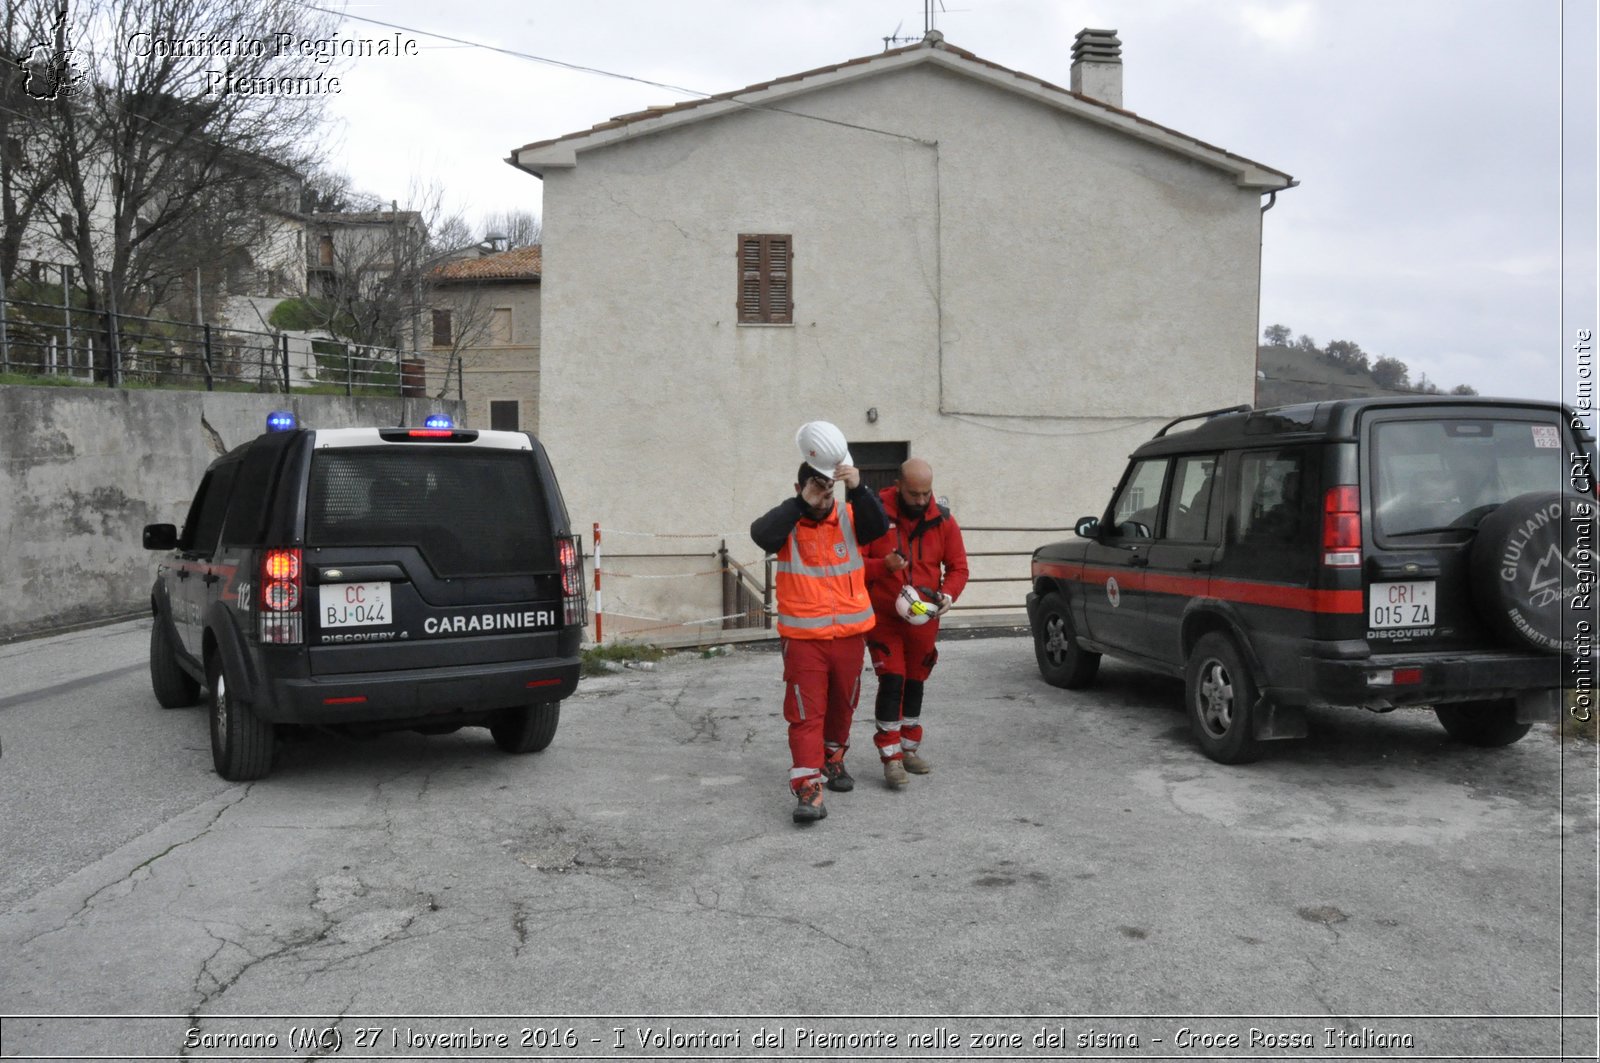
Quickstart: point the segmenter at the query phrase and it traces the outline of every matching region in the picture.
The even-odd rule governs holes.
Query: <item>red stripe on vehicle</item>
[[[1047,576],[1102,587],[1114,576],[1122,589],[1188,597],[1205,596],[1232,602],[1317,613],[1362,615],[1365,611],[1364,594],[1361,590],[1318,590],[1290,585],[1218,579],[1110,568],[1074,563],[1040,562],[1033,566],[1034,576]]]

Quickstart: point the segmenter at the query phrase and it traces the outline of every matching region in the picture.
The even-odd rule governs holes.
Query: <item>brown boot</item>
[[[841,748],[827,752],[822,771],[828,788],[837,792],[848,792],[854,789],[854,780],[843,764],[845,750]]]
[[[928,774],[931,770],[930,764],[915,751],[911,750],[904,750],[902,755],[905,770],[910,773],[920,775]]]
[[[823,803],[823,785],[820,778],[814,778],[794,791],[798,802],[793,812],[793,822],[802,824],[814,822],[826,817],[827,811]]]
[[[897,757],[883,762],[885,781],[887,786],[891,789],[901,789],[908,785],[909,778],[901,758]]]

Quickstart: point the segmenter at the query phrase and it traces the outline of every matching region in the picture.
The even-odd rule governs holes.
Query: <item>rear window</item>
[[[1562,425],[1554,416],[1539,420],[1472,418],[1382,421],[1373,426],[1371,439],[1375,528],[1380,536],[1392,537],[1472,528],[1495,506],[1526,492],[1563,490],[1566,469]]]
[[[528,452],[408,447],[403,448],[318,450],[313,457],[308,497],[307,539],[311,546],[416,546],[437,574],[445,577],[488,576],[552,571],[556,565],[546,499]]]

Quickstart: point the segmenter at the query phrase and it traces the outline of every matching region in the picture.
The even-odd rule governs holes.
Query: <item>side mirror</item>
[[[1079,537],[1088,538],[1095,538],[1099,527],[1098,517],[1087,516],[1079,519],[1075,525],[1075,532]]]
[[[168,523],[146,525],[143,530],[143,547],[148,550],[170,550],[176,548],[178,535],[175,525]]]

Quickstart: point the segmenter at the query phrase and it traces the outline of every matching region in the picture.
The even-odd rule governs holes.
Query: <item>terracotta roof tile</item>
[[[714,102],[738,98],[774,87],[929,47],[925,42],[911,45],[777,78],[703,98],[666,106],[655,106],[615,117],[609,121],[595,124],[592,128],[528,144],[513,150],[510,161],[514,164],[518,152],[539,148],[627,125],[689,110]],[[1140,124],[1188,141],[1204,149],[1289,179],[1288,174],[1144,118],[1136,113],[1070,90],[1032,75],[997,64],[947,42],[940,42],[935,47],[974,63],[1130,119]]]
[[[539,244],[476,258],[457,259],[442,264],[434,270],[434,274],[440,281],[474,280],[538,280],[542,273],[542,249]]]

